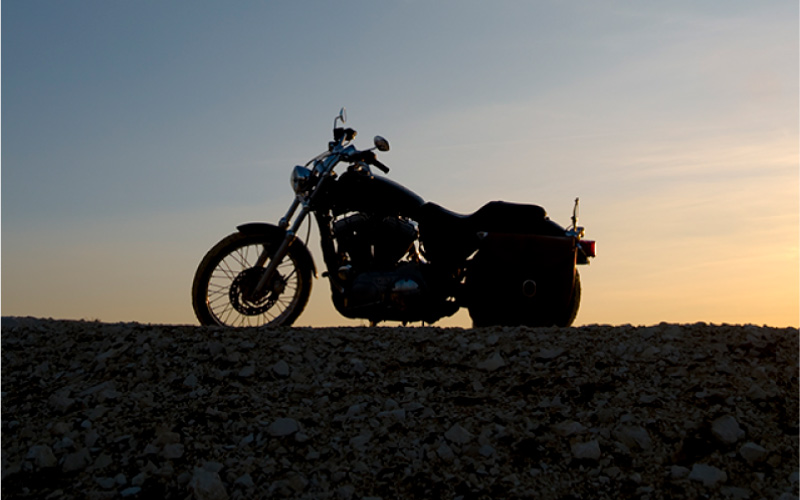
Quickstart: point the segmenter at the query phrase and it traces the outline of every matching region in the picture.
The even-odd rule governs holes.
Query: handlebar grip
[[[380,170],[384,173],[389,173],[390,169],[385,165],[376,159],[372,159],[370,162],[371,164]]]

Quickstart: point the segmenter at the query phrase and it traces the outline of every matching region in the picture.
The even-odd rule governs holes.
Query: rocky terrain
[[[798,490],[798,330],[726,325],[588,326],[576,328],[509,328],[463,329],[413,328],[232,329],[2,318],[2,498],[167,498],[208,500],[249,498],[370,499],[422,498],[429,499],[607,499],[641,498],[797,499]]]

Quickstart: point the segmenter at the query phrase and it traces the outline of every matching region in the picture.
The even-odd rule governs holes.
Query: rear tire
[[[237,232],[223,239],[208,252],[198,267],[193,281],[192,294],[193,307],[197,318],[202,325],[212,325],[238,327],[289,326],[296,320],[305,308],[311,291],[313,266],[306,248],[297,240],[290,246],[287,254],[277,267],[275,277],[267,286],[268,290],[263,296],[253,299],[247,292],[260,278],[263,268],[254,268],[255,263],[264,248],[274,252],[283,241],[270,234]]]

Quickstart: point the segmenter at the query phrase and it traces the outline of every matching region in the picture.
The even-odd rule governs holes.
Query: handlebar
[[[329,151],[333,152],[335,148],[340,147],[356,138],[357,133],[354,129],[348,128],[335,127],[333,131],[334,138],[334,142],[329,143]],[[386,174],[390,171],[389,167],[379,161],[373,151],[368,150],[349,155],[348,160],[353,161],[362,161],[377,168]]]
[[[390,170],[386,165],[381,162],[375,157],[374,153],[372,153],[372,157],[370,161],[367,162],[369,163],[377,168],[383,172],[383,173],[388,174]]]
[[[374,166],[380,170],[384,173],[389,173],[390,168],[378,160],[377,159],[375,153],[372,151],[368,150],[366,151],[357,152],[356,154],[350,155],[348,159],[351,161],[362,161],[370,165]]]

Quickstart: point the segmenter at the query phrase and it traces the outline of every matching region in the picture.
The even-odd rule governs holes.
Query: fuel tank
[[[350,212],[365,212],[380,215],[395,215],[412,216],[424,203],[424,199],[398,183],[384,177],[375,176],[366,171],[353,170],[344,173],[329,187],[326,196],[334,215]]]

